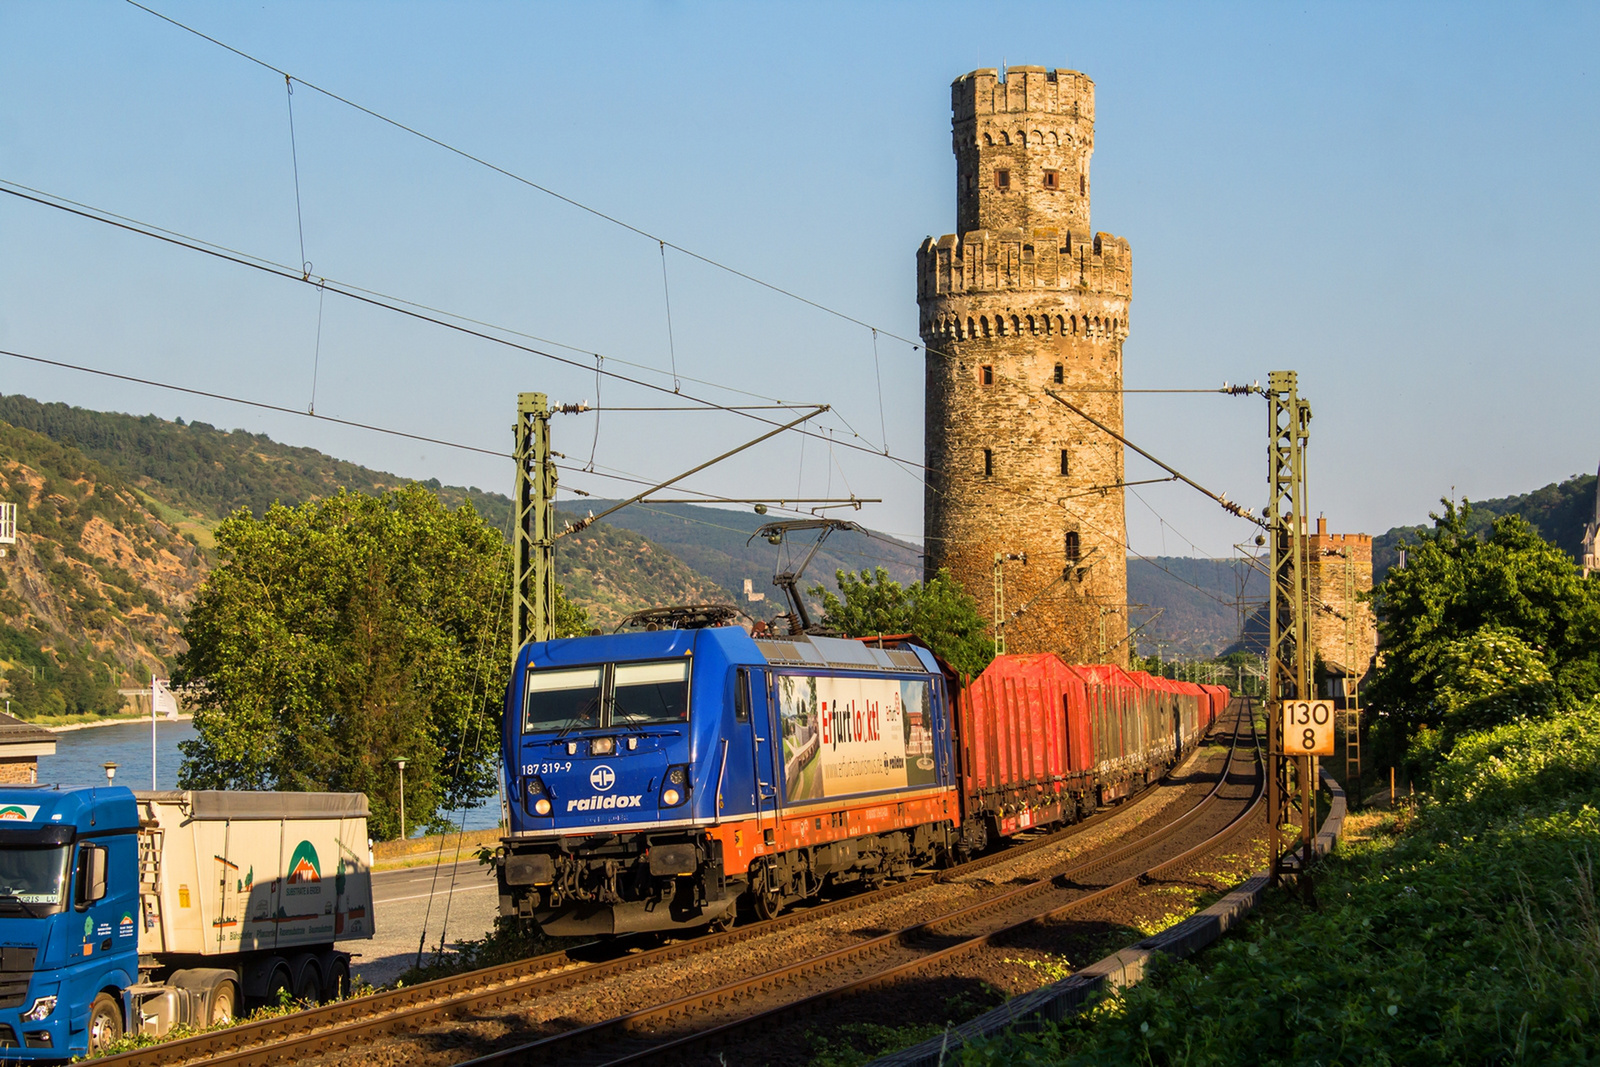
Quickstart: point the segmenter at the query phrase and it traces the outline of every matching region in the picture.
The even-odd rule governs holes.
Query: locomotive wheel
[[[763,866],[756,877],[752,877],[750,891],[753,909],[758,919],[769,920],[776,917],[782,907],[782,896],[773,883],[770,867]]]

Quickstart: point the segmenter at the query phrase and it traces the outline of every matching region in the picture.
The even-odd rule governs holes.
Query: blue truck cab
[[[138,983],[139,816],[132,792],[122,786],[65,790],[41,786],[0,786],[0,1060],[57,1060],[85,1053],[122,1033],[121,1020],[129,1017],[128,989]]]

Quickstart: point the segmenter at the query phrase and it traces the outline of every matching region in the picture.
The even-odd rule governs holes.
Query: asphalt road
[[[415,962],[420,938],[429,954],[438,947],[442,931],[447,945],[469,938],[480,938],[490,931],[499,906],[492,870],[472,858],[455,865],[423,866],[376,872],[373,876],[375,936],[366,942],[347,942],[344,947],[354,954],[353,974],[376,986],[391,982]]]

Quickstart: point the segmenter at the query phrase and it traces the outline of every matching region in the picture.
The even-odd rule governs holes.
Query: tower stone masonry
[[[1045,394],[1053,389],[1120,434],[1123,428],[1122,357],[1131,293],[1131,253],[1126,240],[1091,229],[1090,170],[1094,131],[1094,83],[1080,72],[1017,66],[973,71],[952,84],[953,146],[957,162],[956,233],[924,240],[917,255],[920,332],[926,349],[925,542],[927,575],[947,567],[987,615],[992,615],[995,554],[1026,554],[1027,562],[1003,562],[1007,645],[1010,652],[1057,652],[1074,661],[1127,663],[1127,577],[1122,445]]]
[[[1359,680],[1367,673],[1377,646],[1376,620],[1371,604],[1360,598],[1370,593],[1373,585],[1372,536],[1367,534],[1328,534],[1326,518],[1318,517],[1315,532],[1307,537],[1308,579],[1312,647],[1330,673]]]

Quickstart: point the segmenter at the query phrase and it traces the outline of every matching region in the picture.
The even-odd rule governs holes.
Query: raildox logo
[[[589,778],[591,786],[596,790],[602,792],[610,790],[616,782],[614,771],[608,765],[597,765],[591,770]]]

